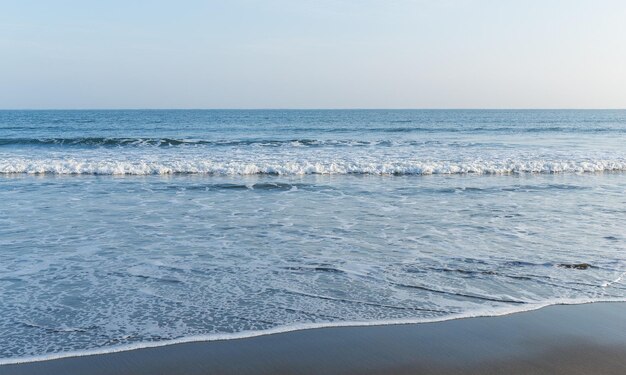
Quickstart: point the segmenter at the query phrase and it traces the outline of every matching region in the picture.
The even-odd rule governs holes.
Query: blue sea
[[[170,110],[86,111],[0,111],[0,364],[130,349],[178,342],[234,338],[315,327],[440,321],[462,317],[500,315],[549,305],[626,300],[626,111],[519,110]]]

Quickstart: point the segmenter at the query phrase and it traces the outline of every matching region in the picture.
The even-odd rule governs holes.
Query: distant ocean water
[[[553,304],[626,300],[626,111],[359,110],[323,111],[153,111],[0,111],[0,364],[190,340],[240,337],[316,326],[444,320],[462,316],[495,315]]]

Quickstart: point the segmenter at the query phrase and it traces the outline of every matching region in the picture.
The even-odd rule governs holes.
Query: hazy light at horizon
[[[0,13],[0,108],[626,108],[626,1],[499,1],[491,0],[401,1],[318,1],[256,0],[167,2],[163,1],[126,1],[90,2],[84,1],[6,1]]]

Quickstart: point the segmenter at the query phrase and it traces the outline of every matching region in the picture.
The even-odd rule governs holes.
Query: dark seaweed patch
[[[590,265],[592,264],[584,263],[579,263],[571,264],[561,263],[563,264],[558,264],[557,267],[569,269],[585,270],[591,268],[597,268],[597,267]]]

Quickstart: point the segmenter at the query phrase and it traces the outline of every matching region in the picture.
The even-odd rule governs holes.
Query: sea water
[[[626,111],[449,111],[395,110],[287,111],[271,110],[147,111],[0,111],[0,364],[205,339],[224,339],[321,326],[438,321],[466,316],[495,315],[532,309],[551,304],[626,301]]]

